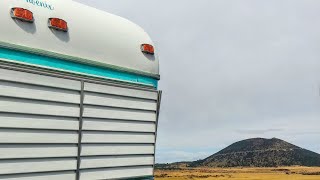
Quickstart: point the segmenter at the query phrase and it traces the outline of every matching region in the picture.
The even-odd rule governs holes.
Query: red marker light
[[[58,18],[50,18],[49,21],[49,27],[54,29],[67,32],[68,30],[68,25],[66,21]]]
[[[17,19],[28,22],[33,22],[34,20],[33,13],[30,11],[26,9],[22,8],[12,8],[11,13],[11,17]]]
[[[153,46],[149,44],[142,44],[141,46],[141,50],[143,53],[150,54],[154,55],[155,54],[155,50]]]

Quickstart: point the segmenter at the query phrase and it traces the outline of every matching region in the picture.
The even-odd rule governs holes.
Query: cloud
[[[284,131],[284,129],[268,129],[262,130],[256,129],[248,130],[250,129],[246,129],[244,130],[237,130],[236,132],[240,133],[241,134],[253,134],[251,135],[264,134],[268,133],[279,132]]]
[[[164,150],[189,152],[189,148],[196,152],[200,152],[204,149],[220,149],[236,141],[259,135],[268,138],[277,137],[311,150],[316,151],[320,149],[319,145],[320,134],[309,132],[318,132],[320,124],[320,99],[319,95],[320,79],[320,25],[317,20],[320,15],[320,1],[314,0],[301,1],[297,0],[273,0],[263,1],[245,0],[241,1],[231,0],[165,0],[157,1],[141,0],[137,1],[127,0],[108,1],[94,0],[77,0],[79,1],[127,18],[142,26],[154,40],[160,53],[161,75],[160,87],[163,91],[163,98],[159,125],[158,142],[158,161],[173,161],[178,154],[171,155]]]
[[[210,152],[191,152],[180,150],[181,151],[173,150],[171,151],[165,151],[161,153],[157,156],[157,163],[168,163],[186,161],[193,161],[203,159],[213,154]]]

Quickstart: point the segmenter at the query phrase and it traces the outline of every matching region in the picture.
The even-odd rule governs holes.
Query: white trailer
[[[141,28],[125,19],[75,2],[71,0],[6,0],[0,2],[0,167],[0,179],[17,180],[70,180],[125,179],[135,178],[142,179],[152,179],[154,171],[156,138],[161,96],[161,91],[157,91],[157,85],[160,78],[159,71],[159,63],[153,43],[150,38]]]

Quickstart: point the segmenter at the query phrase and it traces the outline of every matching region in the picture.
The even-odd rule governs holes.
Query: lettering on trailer
[[[46,2],[39,0],[26,0],[27,3],[30,3],[37,6],[45,8],[52,10],[54,10],[54,6],[50,4],[49,4]]]

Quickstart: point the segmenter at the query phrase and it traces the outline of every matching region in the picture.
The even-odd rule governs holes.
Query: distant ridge
[[[168,168],[191,167],[267,167],[290,166],[320,166],[320,154],[304,149],[277,138],[270,139],[258,138],[254,138],[237,142],[214,154],[202,160],[191,162],[175,163],[166,165]]]

